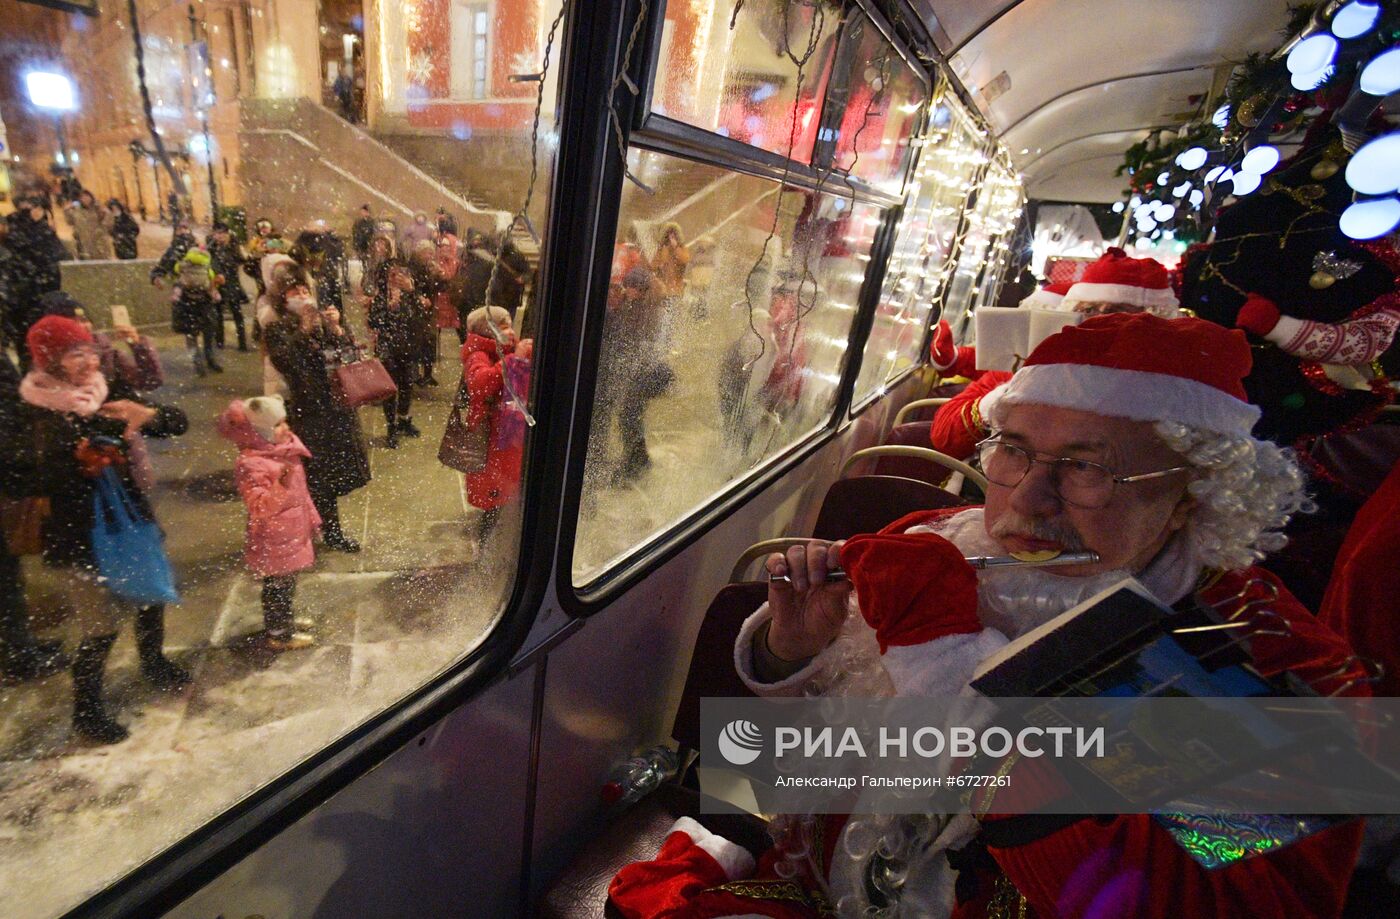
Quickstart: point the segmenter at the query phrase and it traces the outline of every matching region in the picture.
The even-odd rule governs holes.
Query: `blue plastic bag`
[[[142,516],[112,469],[107,468],[98,482],[94,497],[94,524],[91,536],[92,551],[101,577],[113,595],[132,602],[146,605],[179,603],[179,595],[175,588],[173,572],[163,546],[163,537],[158,525]]]

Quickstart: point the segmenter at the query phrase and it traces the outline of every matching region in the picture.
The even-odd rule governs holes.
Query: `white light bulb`
[[[1339,38],[1348,39],[1363,35],[1373,27],[1380,13],[1379,5],[1360,2],[1351,2],[1339,9],[1332,19],[1331,32]]]
[[[1199,209],[1203,203],[1204,199],[1204,193],[1199,190],[1192,190],[1188,196],[1188,200],[1194,208]]]
[[[1191,183],[1188,181],[1172,189],[1172,196],[1175,198],[1183,198],[1191,188]]]
[[[1349,186],[1359,193],[1370,195],[1381,195],[1400,189],[1400,132],[1395,132],[1375,139],[1367,143],[1353,156],[1346,169],[1346,180]]]
[[[1356,202],[1349,206],[1340,217],[1339,226],[1343,233],[1351,238],[1361,240],[1373,239],[1388,233],[1400,223],[1400,199],[1390,197]]]
[[[1289,53],[1286,61],[1288,70],[1293,74],[1310,73],[1323,69],[1332,63],[1338,48],[1338,42],[1333,36],[1326,34],[1315,34],[1297,43]]]
[[[1249,172],[1240,172],[1233,177],[1233,195],[1242,196],[1250,194],[1258,188],[1262,181],[1262,177],[1258,174]]]
[[[1164,185],[1170,181],[1170,172],[1163,172],[1158,175],[1156,185]]]
[[[1270,145],[1262,145],[1250,151],[1243,159],[1241,163],[1242,171],[1261,176],[1273,169],[1279,163],[1280,155],[1278,149]]]
[[[1128,206],[1135,209],[1142,205],[1142,199],[1140,195],[1135,194],[1129,199]]]
[[[1231,115],[1230,105],[1227,103],[1221,105],[1214,113],[1212,117],[1212,124],[1223,131],[1228,127]]]
[[[1125,203],[1122,201],[1116,201],[1112,206],[1112,211],[1115,213],[1122,213],[1125,209]]]
[[[1374,96],[1387,96],[1400,90],[1400,48],[1395,48],[1384,53],[1371,60],[1361,72],[1359,86],[1362,91]]]
[[[1204,182],[1208,184],[1228,180],[1232,174],[1231,170],[1224,166],[1217,166],[1208,171],[1204,177]]]
[[[1166,222],[1170,220],[1175,216],[1176,210],[1175,206],[1167,203],[1161,203],[1157,208],[1155,214],[1155,219],[1160,222]]]
[[[1204,166],[1208,158],[1208,152],[1202,147],[1196,146],[1183,151],[1176,159],[1176,164],[1187,171],[1193,171]]]
[[[1330,65],[1316,71],[1304,73],[1293,74],[1290,81],[1294,88],[1303,91],[1310,91],[1315,89],[1327,80],[1333,73],[1335,68]]]

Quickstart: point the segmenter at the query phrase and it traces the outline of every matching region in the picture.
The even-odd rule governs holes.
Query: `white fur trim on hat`
[[[265,395],[244,400],[242,404],[245,414],[251,426],[267,441],[275,442],[275,428],[286,419],[286,411],[284,401],[280,395]]]
[[[1078,282],[1073,285],[1066,294],[1061,309],[1072,309],[1074,304],[1082,302],[1095,302],[1125,304],[1141,308],[1158,315],[1174,317],[1180,303],[1170,288],[1149,288],[1127,285]]]
[[[689,837],[694,844],[712,857],[719,864],[729,882],[750,877],[755,871],[755,861],[751,853],[743,847],[707,829],[694,819],[683,815],[675,823],[668,834],[680,832]]]
[[[1169,421],[1230,436],[1247,437],[1260,415],[1260,409],[1207,384],[1171,375],[1082,364],[1036,364],[1020,369],[1010,381],[981,398],[980,413],[997,425],[1009,406],[1024,404],[1046,405],[1139,421]]]

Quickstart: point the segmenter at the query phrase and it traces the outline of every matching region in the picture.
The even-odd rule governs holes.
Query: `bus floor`
[[[184,408],[191,421],[187,435],[150,445],[158,482],[153,499],[183,598],[166,610],[166,652],[194,675],[189,688],[161,693],[141,679],[130,627],[125,625],[107,669],[108,707],[132,734],[113,746],[89,746],[70,736],[71,680],[66,673],[16,686],[0,686],[0,890],[6,891],[3,912],[12,919],[53,915],[69,908],[414,688],[468,651],[489,630],[514,575],[514,540],[499,532],[479,558],[476,541],[478,510],[467,506],[459,475],[437,463],[436,452],[460,369],[455,334],[443,333],[439,388],[417,391],[413,415],[424,436],[383,449],[384,419],[377,407],[360,413],[369,442],[374,481],[339,502],[345,530],[364,545],[360,554],[333,553],[318,545],[316,565],[298,577],[295,614],[314,621],[315,647],[274,656],[259,651],[250,638],[262,628],[259,584],[242,564],[245,512],[232,480],[235,449],[215,431],[216,418],[232,399],[261,394],[261,355],[234,351],[231,347],[218,354],[227,372],[196,379],[180,338],[166,334],[156,338],[168,382],[151,397]],[[41,638],[62,638],[70,651],[79,635],[65,602],[63,576],[26,557],[24,570],[32,627]]]

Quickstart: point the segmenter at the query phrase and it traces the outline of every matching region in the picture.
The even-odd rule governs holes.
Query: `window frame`
[[[515,580],[496,620],[475,646],[440,673],[330,743],[316,749],[283,774],[236,801],[218,815],[180,837],[65,913],[64,919],[164,915],[491,686],[528,668],[533,651],[524,646],[550,596],[554,548],[559,537],[558,493],[565,476],[565,449],[570,437],[570,391],[566,384],[556,389],[534,386],[532,409],[537,422],[527,451],[528,473],[521,496],[523,517]],[[596,214],[596,203],[621,181],[610,177],[612,135],[605,109],[595,105],[611,84],[611,61],[620,60],[630,2],[581,10],[573,3],[561,25],[557,62],[559,147],[553,161],[548,227],[588,227]],[[546,228],[541,254],[540,325],[536,341],[537,380],[556,372],[566,382],[580,362],[572,284],[593,274],[591,255],[584,248],[564,244]]]
[[[630,77],[641,90],[635,99],[621,92],[618,116],[625,128],[627,146],[662,153],[734,172],[782,181],[793,187],[842,195],[880,208],[883,216],[874,236],[850,331],[836,399],[826,421],[805,437],[783,449],[660,532],[644,540],[585,586],[574,585],[572,568],[583,489],[584,468],[592,417],[592,396],[596,387],[609,276],[621,207],[621,161],[615,136],[607,142],[620,180],[614,198],[598,201],[594,271],[588,293],[587,320],[580,337],[586,359],[578,374],[573,444],[560,509],[560,525],[555,577],[559,606],[572,618],[586,618],[598,612],[831,441],[851,423],[851,396],[894,242],[894,230],[903,211],[903,193],[918,157],[906,158],[900,196],[891,195],[833,168],[824,179],[820,169],[654,112],[650,104],[657,82],[666,0],[651,0],[648,14],[652,19],[639,33],[638,42],[646,46],[637,51]],[[931,96],[937,80],[867,0],[847,0],[847,11],[865,14],[921,79]],[[841,114],[828,112],[829,84],[818,121],[819,129]],[[838,50],[845,38],[846,22],[841,23],[836,36]]]

